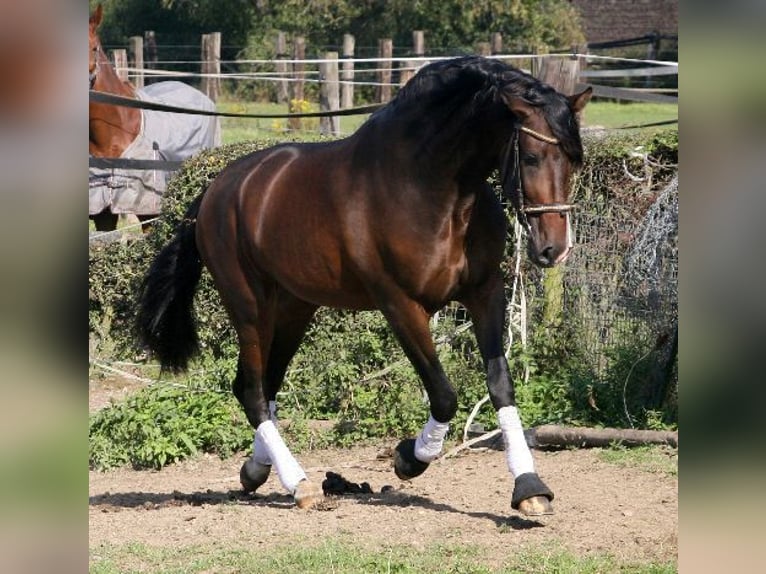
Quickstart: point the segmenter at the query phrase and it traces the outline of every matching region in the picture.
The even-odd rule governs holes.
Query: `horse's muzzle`
[[[564,262],[571,252],[571,247],[566,243],[555,244],[551,243],[547,243],[540,247],[537,246],[533,240],[530,240],[528,246],[528,253],[531,260],[537,265],[544,268],[550,268]]]

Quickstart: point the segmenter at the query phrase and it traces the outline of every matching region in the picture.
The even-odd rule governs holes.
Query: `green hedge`
[[[286,430],[287,440],[298,450],[326,444],[349,444],[375,437],[400,437],[417,432],[428,416],[420,382],[379,313],[321,309],[291,366],[280,397],[280,417],[291,420]],[[237,351],[233,333],[208,273],[204,273],[195,301],[202,355],[188,376],[165,379],[139,392],[125,403],[108,407],[90,417],[91,465],[99,469],[126,463],[139,467],[158,467],[200,451],[217,452],[223,455],[248,447],[253,435],[228,389],[235,369]],[[90,246],[89,315],[91,357],[103,360],[149,360],[134,342],[132,327],[134,300],[140,280],[157,250],[168,240],[188,205],[230,160],[278,142],[263,140],[205,151],[187,162],[167,187],[163,217],[145,238]],[[577,367],[578,357],[571,350],[572,334],[545,323],[545,313],[539,305],[531,309],[529,346],[512,354],[511,367],[516,376],[519,407],[526,425],[554,422],[600,424],[619,421],[618,401],[598,413],[588,406],[587,396],[593,389]],[[586,164],[576,183],[577,202],[626,205],[626,198],[639,197],[639,185],[625,181],[623,159],[632,165],[628,152],[642,146],[654,163],[668,167],[655,169],[653,186],[659,186],[672,175],[677,158],[678,139],[675,130],[645,135],[639,133],[586,138]],[[434,329],[445,370],[458,391],[460,407],[452,432],[460,432],[473,405],[486,393],[480,358],[470,331],[457,333],[461,315],[443,314]],[[483,409],[476,421],[490,428],[496,423],[490,408]],[[310,423],[317,418],[337,421],[330,429],[319,430]],[[520,382],[524,365],[533,374],[527,384]],[[609,393],[617,390],[624,368],[611,384]]]

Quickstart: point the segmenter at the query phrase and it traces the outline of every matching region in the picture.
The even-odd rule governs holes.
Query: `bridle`
[[[524,126],[516,126],[512,132],[505,153],[500,175],[503,192],[507,189],[508,165],[511,158],[511,151],[513,151],[513,170],[510,183],[512,187],[508,197],[516,210],[520,221],[528,233],[532,230],[526,216],[546,213],[568,213],[576,207],[574,204],[566,203],[525,204],[525,195],[522,184],[519,143],[521,131],[539,140],[552,145],[560,145],[559,139],[542,134]]]
[[[100,46],[97,44],[93,50],[94,54],[95,61],[95,65],[92,71],[89,72],[89,89],[93,90],[99,71],[100,63],[100,59],[99,57],[101,50]]]

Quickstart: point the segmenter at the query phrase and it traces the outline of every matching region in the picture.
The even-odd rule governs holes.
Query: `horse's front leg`
[[[383,295],[378,303],[403,349],[422,381],[429,399],[430,411],[429,419],[421,433],[414,439],[403,440],[395,449],[394,470],[399,479],[407,480],[422,474],[433,460],[437,458],[442,450],[445,437],[449,429],[449,423],[457,411],[457,394],[449,382],[438,358],[429,327],[429,316],[421,305],[410,299],[395,288]]]
[[[535,470],[533,457],[527,444],[515,400],[515,392],[502,346],[505,303],[502,278],[499,273],[479,289],[473,291],[460,300],[471,314],[477,339],[486,369],[488,389],[491,401],[496,411],[505,447],[505,453],[508,467],[515,479],[511,507],[526,515],[531,516],[554,513],[551,503],[554,497],[553,493],[541,480]]]

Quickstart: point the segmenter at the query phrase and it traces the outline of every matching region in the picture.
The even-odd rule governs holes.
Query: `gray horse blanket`
[[[133,159],[152,159],[174,161],[182,161],[202,150],[220,145],[220,123],[217,117],[202,116],[142,110],[142,122],[140,134],[124,152],[121,157]],[[104,169],[89,168],[89,214],[97,214],[109,207],[112,213],[130,213],[138,215],[152,215],[160,212],[162,196],[166,188],[166,184],[172,173],[158,170]],[[203,92],[176,80],[152,84],[137,92],[137,97],[143,100],[192,109],[215,111],[215,105]]]

